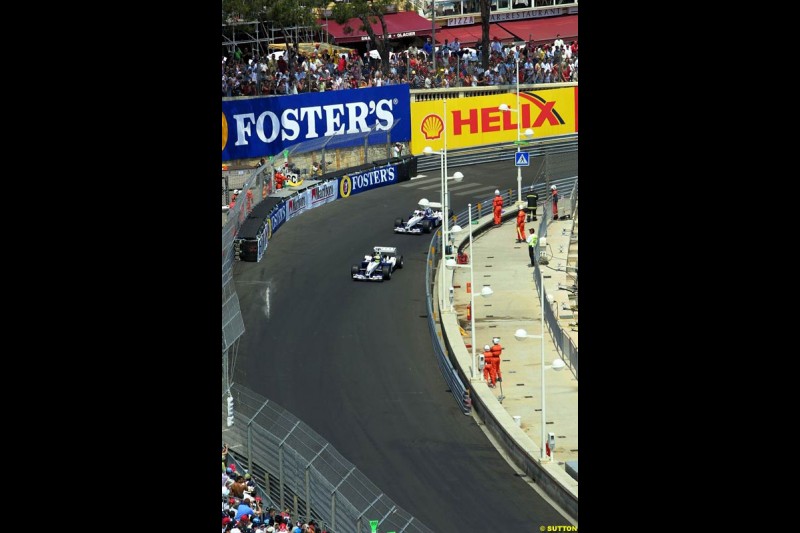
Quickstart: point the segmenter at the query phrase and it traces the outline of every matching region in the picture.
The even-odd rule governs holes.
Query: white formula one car
[[[360,280],[377,281],[390,280],[393,272],[395,270],[403,267],[403,256],[399,254],[396,247],[391,247],[375,246],[372,254],[366,254],[359,264],[351,266],[351,276],[353,280]]]
[[[406,222],[401,218],[397,218],[394,223],[394,233],[400,233],[414,234],[429,233],[443,223],[443,214],[441,208],[441,204],[437,202],[430,202],[424,198],[418,202],[420,209],[415,209]]]

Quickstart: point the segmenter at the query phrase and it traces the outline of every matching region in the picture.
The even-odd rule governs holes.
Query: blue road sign
[[[515,166],[519,167],[522,166],[529,166],[530,162],[529,153],[520,151],[521,152],[516,152],[515,157]]]

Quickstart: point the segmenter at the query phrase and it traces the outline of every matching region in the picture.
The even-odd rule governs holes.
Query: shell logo
[[[228,126],[226,118],[223,112],[222,114],[222,150],[224,151],[225,148],[227,143],[228,133]]]
[[[441,137],[444,125],[442,118],[438,115],[434,114],[428,114],[421,122],[420,130],[428,140],[434,139],[438,139]]]

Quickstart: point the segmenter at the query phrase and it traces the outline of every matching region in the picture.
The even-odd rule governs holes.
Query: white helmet
[[[500,195],[500,192],[497,188],[494,193],[496,195]]]
[[[494,345],[495,344],[499,344],[500,340],[500,338],[499,337],[495,337],[492,340]]]
[[[484,349],[485,351],[489,351],[491,349],[489,345],[487,345],[489,344],[485,345]]]
[[[556,186],[555,185],[551,185],[551,190],[556,190]]]

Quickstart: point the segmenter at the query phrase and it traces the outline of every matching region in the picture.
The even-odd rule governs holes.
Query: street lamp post
[[[517,54],[517,71],[516,92],[517,106],[516,110],[512,109],[505,103],[499,105],[498,110],[506,112],[515,112],[518,114],[517,123],[517,140],[515,144],[517,145],[517,153],[521,152],[521,145],[529,143],[526,141],[521,141],[521,130],[520,128],[522,119],[519,97],[520,99],[519,82],[519,57]],[[518,202],[522,202],[522,184],[521,166],[517,166]],[[524,133],[529,138],[534,135],[534,131],[530,128],[527,128]]]
[[[442,247],[441,265],[445,264],[446,258],[449,216],[449,204],[447,186],[447,181],[451,179],[459,183],[464,177],[462,173],[458,171],[450,178],[447,174],[447,122],[446,99],[443,99],[443,146],[439,151],[440,155],[441,175],[441,205],[443,217],[442,234]],[[440,302],[444,304],[446,292],[445,280],[441,280]],[[427,156],[435,153],[431,146],[427,146],[422,150]],[[439,305],[441,309],[444,305]]]
[[[474,271],[473,264],[474,260],[472,244],[472,219],[471,204],[468,204],[469,244],[470,256],[468,265],[460,265],[452,258],[448,259],[445,264],[448,269],[452,270],[459,267],[467,267],[470,269],[471,307],[471,334],[472,356],[471,376],[472,380],[483,381],[477,371],[476,360],[476,355],[475,298]],[[481,292],[481,297],[487,297],[493,294],[491,287],[487,285],[482,287]],[[452,232],[458,232],[462,230],[457,224],[452,228]]]
[[[541,440],[540,462],[546,459],[545,449],[547,436],[546,433],[545,368],[545,349],[544,345],[545,341],[544,334],[545,310],[544,303],[544,283],[543,272],[540,268],[540,289],[541,335],[528,335],[525,329],[517,329],[514,335],[517,340],[523,340],[527,338],[540,339],[541,347]],[[553,362],[551,368],[557,371],[562,370],[565,365],[564,361],[557,357]],[[554,456],[554,451],[551,449],[551,461]]]

